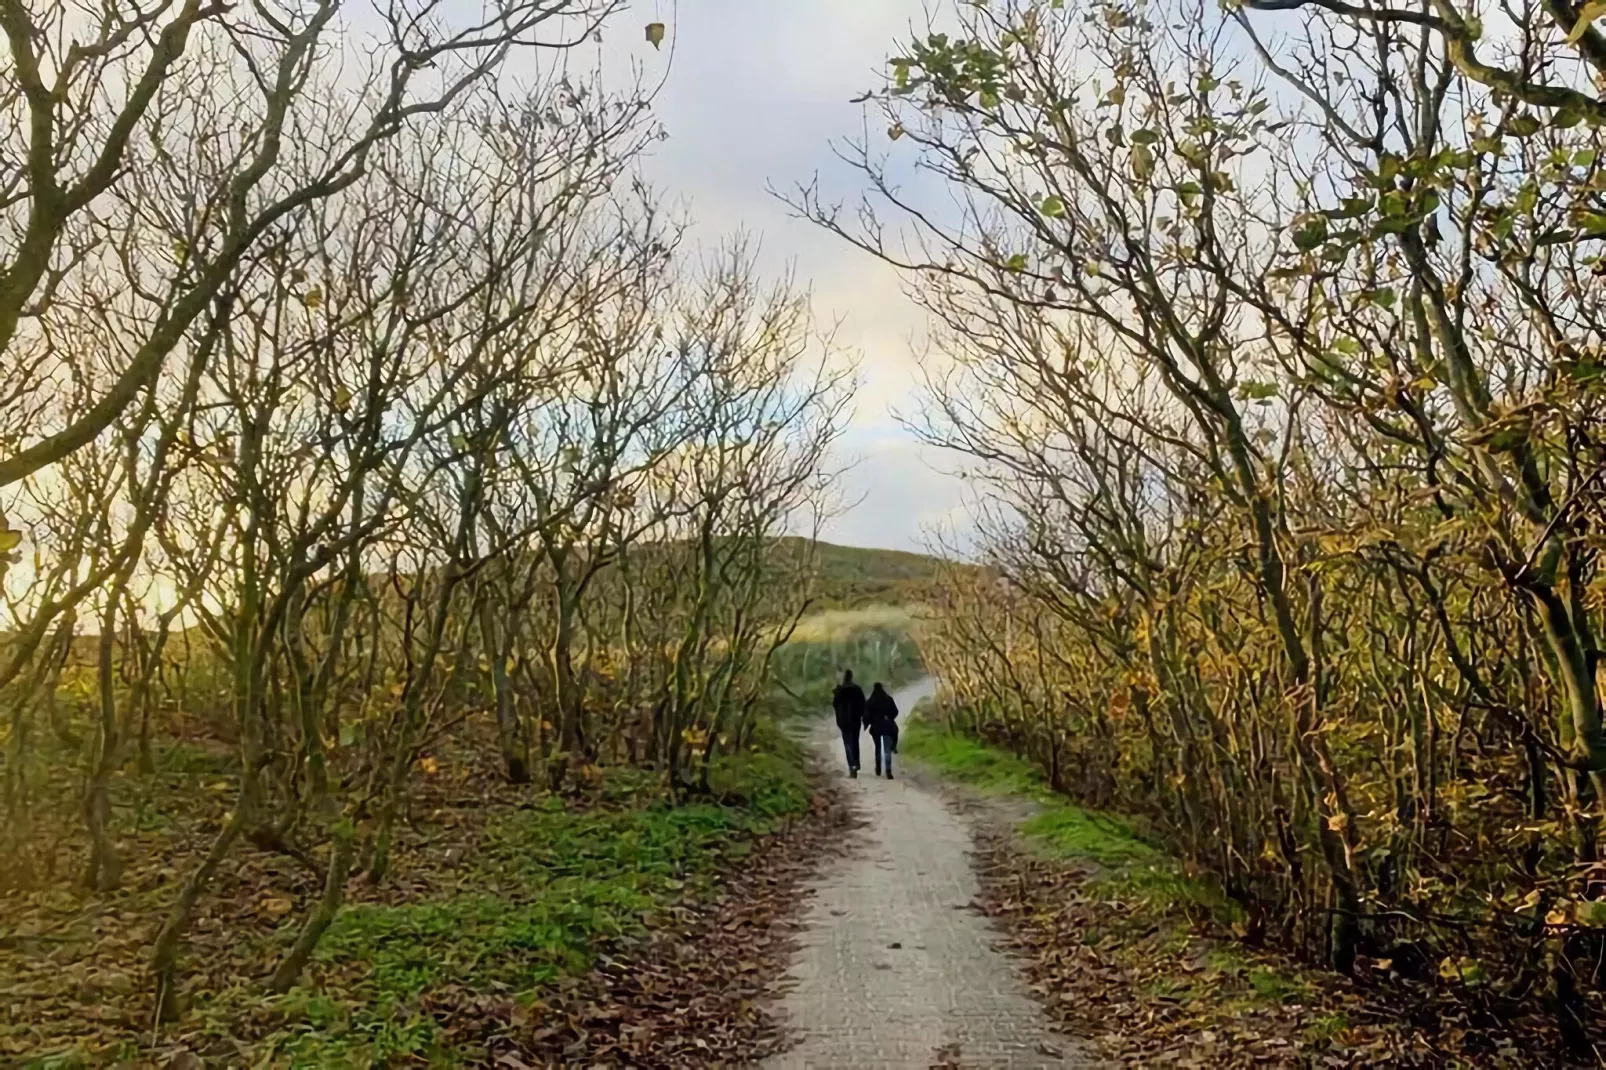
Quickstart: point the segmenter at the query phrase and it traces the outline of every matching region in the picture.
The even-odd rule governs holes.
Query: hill
[[[924,554],[902,551],[845,546],[821,542],[815,545],[818,571],[815,606],[820,609],[852,609],[872,605],[911,605],[925,601],[931,586],[952,563]],[[802,551],[807,541],[797,537],[786,537],[777,541],[782,550]]]

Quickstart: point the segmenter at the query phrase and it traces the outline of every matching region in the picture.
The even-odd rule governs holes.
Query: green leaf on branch
[[[648,23],[645,30],[645,40],[656,49],[660,48],[666,33],[665,23],[660,22]]]
[[[1600,212],[1583,212],[1577,218],[1576,224],[1585,235],[1591,237],[1606,237],[1606,213]]]
[[[1026,256],[1021,253],[1017,253],[1009,257],[1005,264],[1006,269],[1017,274],[1023,272],[1027,269],[1028,263]]]
[[[1294,228],[1292,236],[1295,245],[1300,251],[1309,252],[1321,246],[1327,239],[1329,232],[1327,218],[1320,214],[1309,214]]]
[[[1058,219],[1064,217],[1066,210],[1064,203],[1058,196],[1049,195],[1040,203],[1039,210],[1043,216],[1052,219]]]
[[[1507,131],[1516,137],[1529,137],[1539,132],[1541,125],[1538,119],[1530,115],[1524,114],[1512,117],[1506,126]]]
[[[1337,220],[1354,219],[1365,215],[1371,208],[1373,203],[1371,197],[1346,197],[1339,208],[1326,210],[1323,214],[1330,219]]]

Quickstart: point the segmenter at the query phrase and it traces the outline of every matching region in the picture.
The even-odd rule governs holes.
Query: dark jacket
[[[866,708],[866,698],[861,687],[857,683],[848,682],[837,687],[833,695],[833,706],[838,726],[842,731],[858,731],[864,719]]]
[[[866,724],[872,736],[897,733],[896,720],[899,712],[894,699],[887,691],[878,686],[873,689],[866,703]]]

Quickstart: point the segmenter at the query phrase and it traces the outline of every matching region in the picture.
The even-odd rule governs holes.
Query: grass
[[[686,896],[709,895],[722,867],[747,854],[753,837],[808,805],[810,795],[797,753],[756,751],[723,762],[710,775],[723,802],[673,806],[623,788],[587,809],[553,798],[494,820],[457,892],[399,905],[357,905],[342,912],[318,949],[317,960],[325,970],[358,972],[354,987],[340,987],[339,998],[300,988],[277,1001],[271,1011],[283,1024],[269,1043],[284,1066],[377,1065],[406,1060],[451,1065],[457,1056],[441,1047],[437,1023],[419,1009],[419,998],[446,984],[534,1000],[546,987],[589,968],[598,949],[610,941],[645,933],[655,916]]]
[[[945,563],[925,554],[818,543],[814,548],[817,577],[815,594],[818,604],[827,609],[856,608],[878,604],[909,604],[923,601],[934,584],[941,580]],[[797,539],[782,539],[777,541],[780,550],[791,548],[800,553],[805,549]],[[965,568],[949,563],[948,568]]]
[[[781,686],[776,689],[777,707],[795,716],[815,716],[829,707],[831,693],[844,668],[851,668],[866,690],[878,680],[892,689],[919,678],[925,671],[917,645],[912,636],[913,612],[905,607],[875,605],[846,610],[827,610],[801,620],[790,642],[776,653],[771,669]]]
[[[916,720],[908,724],[899,742],[899,750],[932,766],[951,778],[991,793],[1024,795],[1038,801],[1047,801],[1049,794],[1039,771],[1031,763],[1000,749],[986,746],[959,734],[948,732],[926,721]]]
[[[986,793],[1030,800],[1035,812],[1018,829],[1028,848],[1053,858],[1072,862],[1089,870],[1085,886],[1092,895],[1124,904],[1108,931],[1089,932],[1085,939],[1118,958],[1134,961],[1141,956],[1182,956],[1194,942],[1188,915],[1209,917],[1224,927],[1237,920],[1236,909],[1208,884],[1186,876],[1183,865],[1124,818],[1080,807],[1052,791],[1037,766],[1012,754],[948,731],[941,725],[915,719],[905,730],[899,750],[950,778]],[[1294,973],[1269,962],[1252,960],[1230,943],[1212,947],[1204,956],[1202,973],[1195,979],[1159,976],[1146,984],[1149,994],[1167,998],[1188,998],[1203,981],[1222,987],[1225,999],[1242,1007],[1277,1005],[1311,995],[1309,986]],[[1339,1015],[1311,1021],[1309,1040],[1330,1039],[1349,1026]]]
[[[1018,796],[1033,801],[1036,812],[1019,829],[1027,845],[1052,857],[1075,861],[1092,869],[1091,885],[1111,897],[1135,897],[1160,905],[1185,904],[1219,911],[1224,905],[1204,884],[1186,879],[1178,862],[1142,835],[1132,824],[1121,817],[1079,807],[1051,790],[1037,766],[1017,756],[919,719],[910,724],[899,746],[905,754],[934,767],[951,778],[988,793]]]

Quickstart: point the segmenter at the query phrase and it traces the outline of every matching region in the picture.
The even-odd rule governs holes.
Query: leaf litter
[[[1300,966],[1282,954],[1250,950],[1181,911],[1114,894],[1090,866],[1029,849],[1016,834],[1013,820],[976,822],[974,859],[982,890],[975,905],[1002,927],[1006,948],[1016,953],[1035,996],[1066,1033],[1092,1039],[1100,1056],[1115,1065],[1142,1067],[1523,1067],[1560,1065],[1557,1036],[1542,1015],[1498,1022],[1433,993],[1380,982],[1361,984]]]
[[[310,900],[321,890],[313,872],[295,859],[247,845],[236,851],[200,904],[183,959],[182,1019],[154,1033],[145,955],[173,888],[205,848],[231,798],[230,783],[167,823],[125,838],[127,866],[120,890],[95,896],[66,891],[70,876],[0,897],[0,1065],[238,1066],[349,1065],[362,1049],[326,1049],[311,1061],[283,1049],[284,1038],[378,1029],[392,1046],[380,1065],[413,1065],[446,1052],[456,1064],[504,1067],[709,1067],[741,1064],[785,1044],[766,997],[789,963],[799,908],[811,873],[846,842],[855,819],[837,790],[815,777],[803,812],[727,835],[731,842],[696,879],[663,882],[679,897],[617,934],[594,941],[586,968],[535,985],[468,983],[446,975],[389,1004],[375,1000],[372,963],[322,954],[290,997],[269,997],[261,986]],[[493,746],[480,742],[441,759],[441,775],[425,777],[398,832],[395,872],[380,888],[355,880],[348,887],[347,912],[433,903],[446,896],[480,893],[474,861],[487,852],[494,823],[532,808],[528,791],[501,782]],[[65,825],[61,847],[71,854],[73,830]],[[207,775],[229,782],[234,774],[220,769]],[[570,799],[570,808],[598,802]]]

